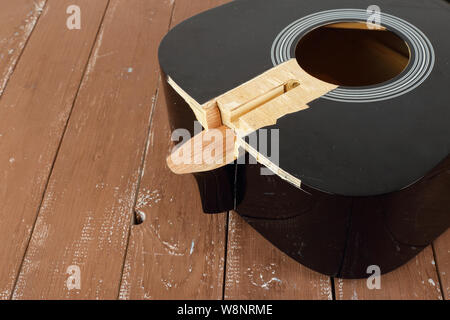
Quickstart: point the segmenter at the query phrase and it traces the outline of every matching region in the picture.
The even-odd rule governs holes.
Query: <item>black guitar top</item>
[[[381,11],[381,25],[403,38],[410,49],[410,60],[408,65],[397,77],[380,84],[362,87],[339,87],[325,96],[308,103],[309,109],[284,116],[273,126],[263,129],[280,129],[279,167],[301,180],[304,184],[328,193],[350,196],[367,196],[383,194],[403,189],[417,181],[448,156],[450,148],[450,109],[449,84],[450,44],[448,39],[450,15],[450,5],[442,0],[383,0],[376,2]],[[366,9],[373,4],[373,0],[314,0],[238,0],[198,15],[183,22],[171,30],[160,45],[159,57],[162,70],[192,97],[202,104],[234,88],[280,63],[295,57],[296,44],[305,34],[321,25],[342,21],[365,21],[369,15]]]

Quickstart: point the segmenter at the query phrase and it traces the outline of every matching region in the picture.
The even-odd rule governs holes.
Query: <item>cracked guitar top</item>
[[[191,139],[184,139],[167,159],[168,166],[176,174],[193,173],[198,183],[204,211],[211,214],[233,209],[259,232],[281,250],[304,265],[321,273],[344,278],[366,277],[368,266],[377,265],[383,274],[401,266],[417,254],[448,228],[450,220],[450,99],[448,94],[450,45],[448,39],[450,8],[448,2],[439,0],[378,1],[376,6],[370,1],[237,0],[190,18],[171,30],[160,45],[159,58],[163,73],[170,120],[173,129],[188,129]],[[196,130],[195,120],[199,122],[204,130]]]

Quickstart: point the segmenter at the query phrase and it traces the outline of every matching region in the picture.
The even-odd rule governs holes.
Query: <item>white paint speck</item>
[[[267,290],[269,290],[270,286],[271,283],[274,282],[282,283],[283,282],[279,279],[275,277],[274,277],[269,280],[270,281],[264,282],[261,286],[261,287]]]
[[[428,282],[433,286],[435,286],[435,281],[434,283],[433,279],[429,278],[431,279],[428,279]]]
[[[139,194],[136,205],[137,210],[138,209],[142,209],[146,207],[152,207],[153,204],[156,204],[162,200],[162,196],[160,194],[158,190],[155,190],[151,191],[144,188]]]
[[[190,252],[190,254],[191,256],[194,251],[194,248],[195,244],[194,239],[191,243]]]
[[[129,72],[127,73],[132,73],[133,72],[133,68],[131,67],[130,68],[129,67],[127,71]]]
[[[9,159],[9,161],[11,164],[15,162],[15,157],[14,159],[13,157]]]
[[[23,31],[19,32],[15,32],[8,42],[16,48],[14,49],[10,49],[4,53],[8,53],[9,59],[10,60],[6,62],[7,66],[2,74],[0,74],[0,96],[2,95],[7,82],[11,75],[18,60],[18,54],[13,55],[14,52],[20,52],[24,48],[26,41],[34,27],[36,23],[37,19],[41,12],[45,4],[44,0],[40,1],[35,1],[35,10],[31,10],[27,16],[27,19],[24,20],[25,24],[20,26],[19,29]],[[4,56],[2,53],[0,56],[2,60]]]

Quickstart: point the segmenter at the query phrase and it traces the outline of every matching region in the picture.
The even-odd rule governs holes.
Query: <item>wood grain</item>
[[[117,298],[138,180],[143,154],[153,96],[157,84],[159,69],[156,62],[157,46],[168,25],[173,2],[156,0],[111,0],[108,7],[71,116],[44,198],[35,227],[14,292],[13,299],[39,298],[44,299],[112,299]],[[69,290],[65,283],[68,278],[67,269],[70,265],[79,266],[81,274],[81,289]],[[106,2],[85,0],[80,6],[84,16],[84,23],[88,23],[90,13]],[[56,79],[61,81],[62,75]]]
[[[448,230],[436,240],[435,240],[433,244],[437,269],[439,273],[439,277],[441,286],[443,293],[444,299],[449,300],[450,298],[450,230]]]
[[[381,289],[368,289],[366,279],[350,280],[335,279],[336,297],[339,300],[417,300],[415,299],[435,300],[442,299],[440,288],[435,266],[435,262],[431,246],[429,246],[418,255],[405,265],[391,272],[381,276]]]
[[[194,179],[191,175],[178,176],[170,172],[165,163],[165,159],[172,145],[170,140],[171,130],[168,120],[167,107],[160,85],[158,102],[155,107],[143,175],[139,189],[136,210],[147,217],[142,224],[132,226],[120,294],[121,299],[222,299],[225,248],[226,214],[212,215],[203,214],[197,186]],[[176,0],[172,26],[193,15],[228,1],[198,0],[190,1],[184,0]]]
[[[0,101],[0,222],[0,297],[6,299],[10,297],[33,227],[49,174],[68,118],[93,44],[106,6],[106,0],[96,1],[82,0],[78,1],[48,1],[29,41],[9,81],[6,89]],[[78,4],[85,8],[83,29],[74,32],[66,28],[66,9],[69,4]],[[22,40],[32,28],[36,17],[44,3],[40,1],[22,26],[29,31],[22,31]],[[7,63],[12,67],[13,59]]]
[[[0,0],[0,204],[0,299],[21,299],[33,298],[56,299],[70,298],[125,299],[221,299],[224,288],[226,299],[332,299],[330,279],[305,268],[279,251],[235,213],[230,213],[228,227],[226,215],[203,215],[194,178],[190,175],[182,177],[169,173],[164,163],[171,146],[165,101],[158,83],[159,73],[156,52],[159,41],[167,30],[174,5],[172,26],[199,12],[226,2],[209,0],[111,0],[103,25],[97,35],[109,0]],[[365,280],[335,280],[337,299],[437,299],[450,297],[450,235],[448,231],[434,242],[435,261],[430,246],[405,266],[382,277],[382,290],[367,290]],[[82,12],[82,29],[69,31],[66,27],[66,7],[73,4],[80,5]],[[69,265],[78,265],[81,271],[81,290],[68,291],[66,270]],[[146,220],[140,225],[132,225],[133,210]],[[227,257],[225,246],[227,227],[229,232]],[[154,113],[149,127],[152,108]]]
[[[222,123],[233,129],[239,130],[239,135],[244,136],[260,128],[274,124],[278,119],[287,114],[303,110],[307,108],[306,104],[336,88],[336,85],[330,84],[313,77],[307,73],[300,67],[295,59],[291,59],[268,70],[260,75],[221,95],[212,101],[216,101],[222,116]],[[289,90],[284,90],[285,86],[293,82],[299,83],[299,85],[292,86]],[[276,93],[276,87],[282,88],[282,94],[273,94],[274,90]],[[245,110],[244,114],[240,114],[239,110]]]
[[[176,83],[170,76],[166,78],[168,83],[188,105],[191,109],[197,119],[202,125],[204,129],[216,128],[222,125],[222,121],[220,111],[217,106],[217,103],[213,101],[209,104],[201,105],[195,100],[179,86]]]
[[[185,174],[197,172],[205,172],[217,169],[231,163],[236,160],[235,151],[236,150],[235,143],[236,137],[233,130],[224,125],[220,127],[204,130],[193,137],[171,153],[166,160],[167,165],[172,172],[176,174]]]
[[[145,162],[145,169],[140,186],[136,210],[141,215],[145,215],[146,219],[142,224],[132,226],[119,299],[221,299],[222,293],[225,248],[226,214],[208,215],[203,214],[197,186],[192,175],[176,175],[166,167],[165,156],[171,147],[170,134],[171,130],[167,120],[167,109],[164,98],[160,96],[154,113],[149,141],[148,152]]]
[[[1,9],[0,14],[0,96],[1,96],[25,46],[45,5],[45,0],[36,1],[32,0],[17,0],[13,1],[7,0],[1,0],[0,5]]]
[[[228,243],[225,290],[225,299],[241,299],[246,300],[269,299],[325,299],[332,300],[331,280],[328,276],[321,275],[304,267],[280,251],[258,233],[236,213],[230,213]]]

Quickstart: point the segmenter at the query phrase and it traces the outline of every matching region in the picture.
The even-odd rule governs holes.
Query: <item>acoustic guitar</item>
[[[167,160],[168,167],[176,174],[193,174],[197,180],[205,214],[234,210],[254,228],[281,250],[307,267],[327,275],[345,278],[367,277],[367,268],[372,265],[379,266],[382,273],[391,271],[410,260],[448,228],[450,220],[450,109],[449,86],[450,44],[448,40],[450,9],[447,1],[431,0],[366,1],[346,0],[237,0],[192,17],[174,27],[162,41],[159,50],[159,59],[164,79],[170,122],[179,143]]]

